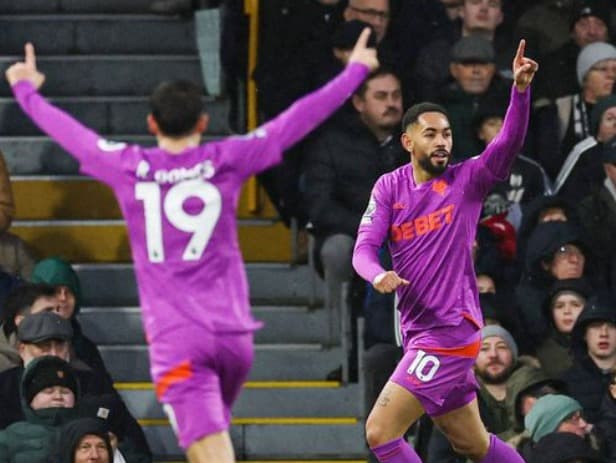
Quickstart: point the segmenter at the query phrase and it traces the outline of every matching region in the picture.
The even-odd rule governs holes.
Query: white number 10
[[[182,259],[188,261],[200,259],[210,238],[220,215],[222,204],[220,191],[212,184],[199,179],[179,182],[168,190],[163,201],[160,186],[154,182],[140,182],[135,185],[135,198],[144,202],[145,227],[148,256],[151,262],[164,262],[165,256],[163,239],[162,212],[172,226],[183,232],[192,233],[192,237],[183,252]],[[187,214],[183,207],[186,200],[192,197],[198,197],[205,205],[198,214]]]

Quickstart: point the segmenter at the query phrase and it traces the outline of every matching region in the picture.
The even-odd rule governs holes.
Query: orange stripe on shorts
[[[422,347],[426,352],[437,353],[448,355],[460,356],[462,357],[473,358],[477,357],[481,346],[481,340],[478,340],[470,344],[463,346],[446,348],[444,347],[435,347],[431,346],[427,347]]]
[[[181,363],[162,375],[156,383],[156,394],[159,400],[160,400],[163,395],[172,385],[186,380],[191,377],[193,373],[190,360],[186,360]]]

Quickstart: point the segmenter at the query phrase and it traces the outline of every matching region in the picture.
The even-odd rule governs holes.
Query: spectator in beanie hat
[[[44,356],[33,360],[25,370],[22,382],[22,406],[25,419],[10,425],[5,430],[0,432],[0,461],[17,462],[40,463],[46,463],[55,446],[60,434],[60,427],[75,417],[75,411],[74,407],[80,396],[80,389],[76,376],[68,363],[56,356]]]
[[[581,437],[585,437],[590,432],[590,426],[583,416],[583,409],[581,404],[574,399],[566,395],[558,394],[548,394],[538,399],[531,410],[526,416],[524,421],[526,430],[530,433],[531,440],[536,443],[542,438],[547,435],[554,432],[568,432],[573,433]]]

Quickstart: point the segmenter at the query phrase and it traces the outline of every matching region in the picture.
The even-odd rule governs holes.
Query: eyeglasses
[[[376,20],[383,21],[387,21],[390,17],[390,13],[386,11],[378,10],[370,8],[359,8],[349,5],[348,7],[352,10]]]

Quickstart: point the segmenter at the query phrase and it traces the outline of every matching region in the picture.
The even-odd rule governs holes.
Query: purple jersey
[[[108,142],[45,100],[28,81],[20,81],[12,89],[22,108],[39,127],[80,161],[81,171],[106,183],[113,189],[127,223],[146,332],[150,341],[154,341],[159,334],[187,321],[193,322],[212,331],[225,332],[251,331],[261,325],[252,318],[249,306],[249,292],[237,237],[236,220],[238,198],[243,182],[252,175],[280,162],[283,151],[301,139],[342,105],[368,74],[368,67],[357,63],[348,66],[340,75],[325,86],[300,100],[276,118],[244,136],[236,136],[190,148],[177,155],[171,155],[162,149]]]
[[[447,168],[442,175],[419,185],[415,184],[412,165],[408,164],[381,177],[374,186],[369,204],[360,224],[353,259],[354,268],[366,280],[372,282],[377,275],[385,271],[379,263],[377,256],[378,249],[387,238],[394,269],[401,277],[409,281],[411,285],[399,287],[397,291],[402,328],[406,341],[418,335],[428,336],[429,330],[435,327],[459,325],[463,317],[481,323],[482,317],[479,305],[471,250],[474,241],[483,199],[495,183],[506,178],[516,155],[521,149],[527,128],[531,90],[521,93],[513,88],[510,103],[501,132],[487,147],[481,155]],[[426,344],[431,345],[435,342],[426,337]]]

